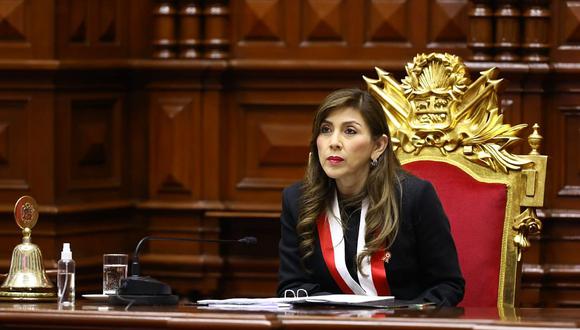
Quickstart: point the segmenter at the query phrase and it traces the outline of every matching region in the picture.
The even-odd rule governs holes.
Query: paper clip
[[[300,288],[295,291],[291,289],[286,289],[284,292],[284,298],[306,298],[308,297],[308,293],[307,290]]]

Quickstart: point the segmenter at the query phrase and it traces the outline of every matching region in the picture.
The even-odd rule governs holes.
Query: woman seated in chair
[[[464,292],[464,283],[448,220],[432,185],[403,171],[389,141],[389,131],[385,114],[380,105],[368,92],[356,89],[346,89],[333,92],[324,101],[315,115],[310,146],[311,156],[303,181],[286,188],[283,193],[283,208],[281,218],[280,264],[278,295],[283,296],[286,290],[298,291],[303,288],[310,295],[347,293],[362,295],[393,295],[396,299],[435,303],[439,305],[454,306],[461,302]]]

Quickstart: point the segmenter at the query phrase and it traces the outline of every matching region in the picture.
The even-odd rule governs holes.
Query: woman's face
[[[370,130],[359,111],[349,107],[332,110],[326,118],[322,121],[317,141],[318,154],[320,163],[327,176],[336,180],[337,186],[340,193],[347,196],[360,192],[364,186],[369,172],[369,164],[373,153],[377,148],[377,144],[373,141]]]

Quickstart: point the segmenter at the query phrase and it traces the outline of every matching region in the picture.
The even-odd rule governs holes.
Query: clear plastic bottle
[[[58,262],[57,278],[58,300],[59,305],[66,306],[72,306],[75,302],[75,263],[72,258],[72,254],[69,243],[64,243],[61,254],[61,258]]]

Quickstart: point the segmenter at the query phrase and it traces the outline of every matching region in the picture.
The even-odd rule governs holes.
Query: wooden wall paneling
[[[379,0],[333,0],[329,1],[309,0],[294,1],[274,0],[267,1],[245,0],[233,3],[232,9],[242,15],[232,16],[233,22],[234,48],[233,52],[236,59],[264,58],[275,60],[303,60],[340,59],[344,60],[367,59],[396,61],[404,65],[402,58],[411,58],[418,52],[424,52],[436,48],[442,51],[450,51],[464,56],[468,54],[465,44],[467,29],[462,26],[467,20],[468,1],[463,0],[430,2],[425,0],[385,1]]]
[[[279,0],[270,0],[266,1],[252,0],[231,1],[232,12],[236,15],[231,15],[232,23],[230,28],[232,39],[232,58],[243,58],[262,57],[284,58],[292,55],[291,50],[291,45],[295,46],[297,37],[293,35],[297,32],[295,24],[297,17],[295,1]]]
[[[237,93],[237,101],[232,108],[228,117],[229,146],[230,152],[227,158],[228,169],[227,200],[232,201],[230,208],[250,210],[279,210],[281,189],[302,177],[308,154],[312,115],[323,96],[312,93],[273,92],[263,93],[255,91]]]
[[[501,105],[505,122],[515,125],[520,124],[528,124],[527,128],[523,129],[521,135],[523,139],[513,150],[518,153],[523,154],[528,154],[531,150],[526,138],[533,132],[532,126],[536,123],[540,125],[540,134],[543,135],[546,129],[545,122],[544,108],[545,103],[543,99],[546,91],[543,86],[547,83],[545,77],[549,69],[547,65],[538,64],[523,71],[517,70],[510,72],[501,72],[500,78],[504,78],[505,91],[501,93]],[[542,145],[540,150],[545,150]]]
[[[366,54],[366,57],[391,60],[411,56],[408,51],[416,46],[420,47],[426,44],[426,21],[427,21],[425,9],[415,1],[387,1],[365,0],[363,10],[357,18],[361,21],[361,25],[364,29],[363,33],[364,37],[363,43],[359,45],[354,44],[348,46],[353,47],[362,46],[361,55]],[[429,4],[423,3],[422,5],[426,6]],[[349,57],[348,52],[346,57]]]
[[[236,239],[247,236],[257,237],[257,245],[223,244],[220,249],[224,260],[223,277],[217,294],[224,297],[270,297],[275,296],[278,282],[278,245],[280,238],[279,216],[267,218],[255,218],[250,214],[243,217],[228,217],[220,218],[221,238],[226,239]]]
[[[550,21],[551,13],[550,15],[549,5],[550,1],[544,0],[527,0],[524,4],[524,8],[522,14],[524,21],[524,29],[522,45],[523,54],[523,60],[529,62],[544,62],[548,60],[548,53],[550,46],[549,41]]]
[[[209,0],[205,2],[204,15],[204,44],[205,48],[204,57],[208,59],[224,59],[229,57],[229,52],[231,36],[230,29],[230,16],[228,0]]]
[[[129,19],[128,30],[129,36],[128,40],[129,44],[129,58],[151,58],[153,53],[153,47],[152,43],[154,30],[153,25],[153,12],[154,0],[129,0]]]
[[[50,180],[53,167],[53,137],[52,98],[50,94],[45,92],[23,92],[1,91],[0,96],[0,197],[3,202],[3,211],[11,212],[17,199],[24,194],[29,194],[35,197],[39,203],[51,203],[53,184]]]
[[[149,143],[149,112],[148,93],[145,89],[145,83],[140,74],[132,72],[130,76],[130,90],[128,94],[128,114],[127,118],[128,134],[128,143],[125,144],[129,154],[129,160],[128,164],[130,168],[128,176],[130,191],[129,195],[134,200],[142,200],[146,199],[148,195],[149,169]]]
[[[149,198],[172,200],[179,199],[183,200],[200,199],[201,195],[201,185],[198,179],[202,176],[200,163],[202,138],[200,134],[202,129],[201,122],[201,96],[199,92],[165,92],[159,91],[150,93],[150,147],[149,151],[150,169],[149,176],[150,180],[149,189]]]
[[[500,104],[502,113],[504,116],[504,122],[514,125],[523,123],[522,119],[524,110],[522,106],[525,96],[522,92],[521,86],[522,80],[518,80],[514,83],[510,82],[509,86],[506,87],[506,91],[501,94]],[[512,146],[510,150],[519,154],[525,154],[530,151],[526,139],[525,131],[521,135],[525,138],[519,144]]]
[[[551,208],[562,209],[580,209],[580,188],[580,175],[580,163],[578,147],[580,120],[580,95],[576,91],[575,73],[560,75],[553,92],[553,100],[547,113],[547,119],[545,151],[550,157],[548,180],[548,184],[546,192],[546,205]]]
[[[3,5],[0,10],[0,15],[2,28],[0,34],[0,58],[7,59],[30,59],[53,58],[54,46],[54,1],[13,0],[3,1]]]
[[[178,57],[189,59],[196,59],[202,57],[202,7],[203,1],[197,0],[186,0],[178,2],[178,20],[179,24],[178,31],[178,44],[179,48]]]
[[[547,133],[546,111],[548,104],[546,98],[547,92],[546,85],[549,80],[545,78],[548,76],[549,69],[547,65],[539,65],[536,71],[532,71],[525,76],[522,82],[523,93],[522,104],[522,114],[521,123],[526,123],[528,126],[525,131],[525,135],[526,139],[533,131],[532,126],[536,123],[540,125],[539,134],[543,136]],[[522,143],[526,146],[525,147],[522,152],[525,153],[529,153],[530,149],[527,140]],[[540,147],[540,153],[544,154],[545,148],[545,138]]]
[[[199,157],[201,164],[201,170],[203,174],[198,178],[201,182],[201,189],[202,193],[201,198],[206,204],[209,209],[223,209],[223,189],[225,182],[223,173],[226,166],[226,156],[230,151],[230,146],[226,143],[226,136],[225,123],[227,119],[225,115],[225,110],[227,106],[226,95],[224,88],[224,72],[222,68],[217,68],[208,72],[205,76],[204,87],[201,103],[201,126],[200,147],[200,153]]]
[[[450,1],[446,0],[428,1],[429,25],[427,28],[428,39],[427,44],[430,49],[440,49],[446,46],[450,48],[466,48],[467,38],[469,32],[469,12],[470,2],[467,0],[456,0]]]
[[[129,1],[119,0],[64,0],[57,2],[56,20],[57,40],[57,57],[63,59],[72,59],[87,58],[94,59],[127,58],[130,52],[128,38],[130,18],[129,11]]]
[[[138,81],[144,81],[148,105],[148,197],[137,205],[146,221],[147,235],[209,239],[219,239],[220,228],[215,218],[206,218],[203,213],[207,210],[222,209],[221,195],[222,157],[221,153],[223,128],[222,117],[224,97],[221,92],[224,63],[220,61],[145,61],[139,64],[143,71],[135,77]],[[210,296],[217,290],[223,263],[219,253],[219,245],[213,243],[151,242],[148,252],[143,255],[144,272],[171,284],[177,293]]]
[[[187,295],[191,294],[203,296],[212,296],[217,290],[222,273],[223,261],[219,253],[220,244],[213,243],[164,241],[150,241],[141,257],[143,274],[154,277],[170,284],[175,292],[182,295]],[[216,219],[204,218],[201,212],[189,210],[185,211],[175,210],[155,211],[148,212],[147,229],[147,234],[156,237],[179,237],[197,239],[219,239],[220,229]]]
[[[519,1],[511,0],[498,0],[494,15],[495,17],[495,44],[496,52],[494,60],[502,62],[509,62],[518,61],[520,58],[518,53],[521,45],[520,32],[520,22],[521,14]]]
[[[349,10],[347,1],[339,0],[316,1],[314,0],[304,0],[299,3],[301,16],[300,27],[300,47],[305,48],[310,46],[315,47],[320,43],[341,46],[353,45],[353,40],[350,38],[352,29],[357,25],[352,24],[348,25],[344,24],[347,19],[347,11]],[[356,12],[360,18],[360,11],[356,10]]]
[[[502,112],[504,116],[506,122],[515,124],[518,123],[522,123],[521,120],[522,115],[521,110],[521,90],[508,90],[502,94],[500,102]]]
[[[57,95],[57,105],[56,154],[60,156],[56,158],[56,196],[58,204],[69,203],[75,204],[86,200],[94,202],[99,201],[119,201],[127,198],[128,182],[126,172],[122,170],[129,159],[125,149],[127,137],[126,133],[126,110],[125,99],[122,94],[101,92],[64,92]]]
[[[494,29],[493,0],[473,0],[470,8],[469,15],[469,27],[468,46],[472,52],[472,53],[469,59],[475,61],[490,61],[493,57]]]
[[[297,53],[296,58],[309,59],[332,59],[387,58],[392,59],[399,56],[415,44],[417,37],[422,37],[421,32],[417,33],[425,25],[421,24],[414,25],[410,23],[411,17],[423,17],[424,9],[415,1],[405,1],[389,2],[368,0],[364,1],[340,0],[332,1],[303,0],[296,3],[298,17],[293,28],[298,30]],[[425,45],[425,40],[420,44]]]
[[[559,122],[559,126],[562,130],[562,141],[564,149],[564,153],[560,156],[564,166],[564,170],[559,181],[561,185],[558,194],[559,196],[576,198],[577,204],[580,197],[580,155],[577,143],[580,139],[580,107],[577,103],[573,106],[562,106],[558,108],[560,118]]]
[[[152,16],[153,32],[152,44],[153,50],[152,58],[167,59],[176,57],[175,47],[177,42],[176,39],[176,26],[177,22],[176,17],[176,10],[174,2],[170,0],[154,0],[153,12]]]
[[[519,306],[524,307],[536,307],[540,306],[540,291],[542,286],[543,276],[544,273],[541,265],[542,261],[542,242],[538,235],[530,238],[531,246],[525,250],[522,256],[523,263],[522,268],[522,276],[520,284],[519,302]],[[545,217],[541,217],[541,220],[545,221]]]
[[[402,47],[409,42],[410,38],[410,3],[406,1],[389,2],[385,1],[365,1],[364,6],[364,11],[362,14],[362,20],[364,24],[364,45],[373,46],[373,44],[390,43],[393,45],[399,42]]]
[[[547,217],[544,221],[544,227],[541,235],[542,245],[542,284],[540,301],[543,306],[574,307],[580,306],[580,259],[576,252],[580,246],[580,227],[577,220],[580,219],[580,212],[570,213],[557,215],[548,213]]]
[[[550,52],[550,56],[553,62],[562,62],[575,63],[580,55],[580,2],[572,0],[559,0],[551,2],[551,10],[553,14],[551,21],[551,40],[553,40],[552,48]]]

